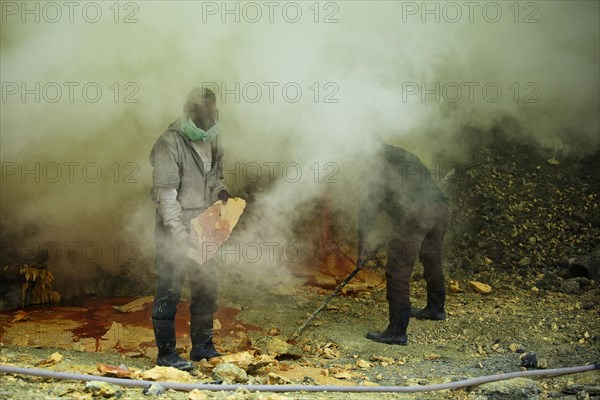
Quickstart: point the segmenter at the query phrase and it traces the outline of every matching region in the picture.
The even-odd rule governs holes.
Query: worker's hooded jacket
[[[190,210],[196,215],[217,201],[219,192],[226,189],[223,180],[222,158],[223,154],[218,136],[211,141],[211,160],[210,167],[204,163],[191,141],[180,129],[181,122],[179,118],[159,137],[152,149],[150,156],[150,162],[153,167],[153,186],[151,192],[152,199],[157,202],[157,207],[164,224],[170,228],[172,236],[179,241],[185,239],[189,225],[189,219],[186,211]]]
[[[369,177],[362,182],[362,194],[359,206],[358,234],[360,238],[364,238],[371,230],[380,211],[386,212],[394,221],[398,221],[408,213],[428,203],[439,202],[447,203],[447,199],[432,178],[430,172],[417,156],[402,148],[392,146],[380,141],[378,150],[369,170]]]

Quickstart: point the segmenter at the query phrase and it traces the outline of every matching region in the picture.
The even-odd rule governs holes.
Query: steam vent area
[[[289,1],[257,2],[233,1],[22,2],[0,1],[0,399],[203,399],[238,400],[345,399],[566,400],[600,399],[600,5],[599,1]]]

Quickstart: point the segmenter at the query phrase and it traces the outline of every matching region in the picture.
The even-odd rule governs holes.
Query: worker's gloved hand
[[[363,240],[359,240],[358,250],[357,265],[361,265],[365,262],[367,257],[369,253],[369,247],[367,241]]]
[[[225,190],[221,190],[218,195],[218,199],[221,200],[224,205],[226,204],[228,199],[231,198],[230,194]]]
[[[200,246],[197,241],[196,238],[191,235],[190,235],[186,237],[182,242],[186,247],[198,250],[200,249]]]

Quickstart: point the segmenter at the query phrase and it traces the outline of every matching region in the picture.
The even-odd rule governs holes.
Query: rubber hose
[[[520,377],[545,376],[563,375],[590,371],[598,369],[600,365],[596,362],[589,365],[542,370],[520,371],[516,372],[485,376],[447,383],[418,386],[343,386],[321,385],[256,385],[234,384],[189,384],[170,382],[160,382],[141,380],[134,380],[92,375],[24,368],[4,365],[0,365],[0,373],[11,374],[29,375],[53,379],[77,380],[82,381],[101,381],[124,386],[147,387],[154,383],[158,383],[166,389],[170,389],[182,391],[191,391],[195,389],[213,391],[233,391],[239,389],[245,389],[249,391],[274,392],[356,392],[360,393],[373,392],[396,392],[409,393],[435,391],[461,388]]]

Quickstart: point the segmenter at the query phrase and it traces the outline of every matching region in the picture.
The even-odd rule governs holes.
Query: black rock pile
[[[493,269],[518,273],[524,276],[545,274],[548,279],[557,274],[561,278],[575,278],[572,267],[575,260],[587,257],[588,265],[583,266],[579,278],[583,278],[582,287],[598,274],[597,258],[589,257],[600,250],[600,152],[584,157],[556,155],[549,157],[530,145],[497,138],[476,152],[471,163],[458,168],[447,189],[453,214],[453,218],[447,241],[446,258],[455,270],[471,273]],[[547,289],[558,289],[562,283],[556,282]]]

